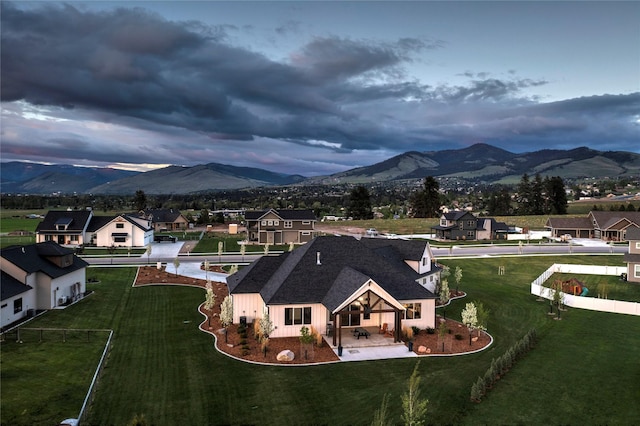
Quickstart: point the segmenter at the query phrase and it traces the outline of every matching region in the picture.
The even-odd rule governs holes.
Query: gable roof
[[[596,223],[596,227],[603,230],[611,227],[615,224],[622,220],[627,220],[631,223],[635,225],[636,227],[640,226],[640,212],[633,212],[611,211],[592,211],[588,214],[594,219]]]
[[[639,241],[640,239],[640,227],[629,227],[626,231],[626,239],[629,241],[633,240],[634,241]]]
[[[144,217],[151,217],[153,223],[167,223],[174,222],[182,216],[181,212],[177,209],[146,209],[142,211],[141,210],[140,215],[144,215]]]
[[[86,267],[89,264],[75,255],[73,250],[63,247],[51,241],[24,246],[13,246],[5,248],[1,250],[1,257],[12,263],[21,269],[28,273],[41,272],[52,278],[57,278]],[[63,268],[50,261],[48,258],[71,255],[73,259],[72,264]]]
[[[53,231],[58,232],[62,232],[57,230],[56,224],[66,224],[68,228],[64,231],[65,233],[76,232],[82,232],[89,222],[92,216],[92,212],[88,210],[62,211],[54,211],[48,211],[43,220],[36,226],[36,232],[48,232]]]
[[[147,227],[146,225],[148,221],[142,218],[125,214],[121,214],[116,216],[95,216],[93,217],[87,230],[93,232],[95,232],[106,226],[118,218],[122,218],[135,226],[140,229],[144,231],[148,231],[152,229],[151,227]]]
[[[26,292],[33,289],[32,287],[21,282],[10,275],[2,271],[0,276],[2,284],[0,287],[0,300],[4,301],[5,300],[18,295]]]
[[[395,240],[356,239],[351,237],[321,236],[274,261],[272,257],[264,257],[253,263],[252,268],[241,275],[229,277],[230,293],[250,292],[258,291],[266,304],[322,303],[329,308],[345,301],[340,299],[351,293],[371,279],[378,284],[396,300],[402,300],[436,298],[436,296],[415,281],[421,276],[407,264],[405,260],[420,260],[427,246],[426,242]]]
[[[275,209],[265,209],[267,210],[255,211],[246,211],[244,216],[246,220],[260,220],[264,216],[272,212],[278,216],[283,220],[302,220],[317,221],[316,217],[312,210],[304,209],[283,209],[279,210]]]

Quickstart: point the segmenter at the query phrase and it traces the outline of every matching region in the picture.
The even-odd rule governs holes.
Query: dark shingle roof
[[[640,240],[640,227],[628,227],[626,231],[626,239],[636,241]]]
[[[145,217],[149,217],[149,215],[152,215],[152,223],[167,223],[174,222],[180,217],[181,213],[178,209],[145,209],[144,212]]]
[[[91,220],[88,227],[87,226],[87,231],[91,232],[95,232],[101,228],[106,225],[112,220],[116,217],[114,216],[94,216]]]
[[[60,224],[69,223],[66,232],[80,232],[84,230],[85,226],[89,221],[92,213],[88,210],[68,211],[57,211],[50,211],[46,214],[44,219],[37,225],[36,232],[57,231],[56,224]]]
[[[559,217],[548,217],[546,227],[549,227],[559,229],[593,229],[594,227],[590,219],[586,217],[573,218]]]
[[[61,246],[53,242],[49,241],[25,246],[13,246],[2,249],[1,254],[2,258],[12,263],[28,273],[41,272],[52,278],[57,278],[88,266],[88,263],[73,254],[73,250]],[[73,263],[67,267],[61,268],[46,258],[64,255],[71,255],[73,259]]]
[[[343,302],[345,297],[350,294],[370,279],[382,286],[391,296],[398,300],[434,298],[433,294],[416,282],[420,275],[407,265],[404,259],[420,260],[426,247],[426,242],[397,240],[367,239],[359,240],[349,237],[320,236],[282,257],[280,262],[264,257],[253,267],[237,277],[230,277],[230,292],[235,293],[254,292],[257,288],[266,304],[315,303],[324,303],[330,310]]]
[[[1,294],[0,300],[4,301],[5,300],[28,291],[32,289],[32,287],[21,282],[3,271],[1,273],[1,277],[0,296]]]
[[[591,211],[589,215],[592,215],[596,222],[599,229],[606,229],[610,227],[621,220],[625,219],[635,224],[635,226],[640,226],[640,212],[632,212],[610,211]]]

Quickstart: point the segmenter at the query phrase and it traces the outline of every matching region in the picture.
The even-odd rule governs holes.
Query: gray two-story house
[[[628,241],[628,252],[624,256],[624,260],[627,264],[628,271],[627,276],[627,280],[630,282],[640,283],[640,228],[636,227],[626,229],[626,237]]]
[[[466,211],[453,211],[442,214],[439,224],[431,228],[436,238],[443,240],[497,240],[506,239],[509,231],[509,226],[503,222],[499,222],[492,218],[478,218],[470,212]]]
[[[248,239],[249,243],[268,244],[287,244],[291,243],[300,244],[310,241],[315,237],[315,224],[318,220],[312,210],[302,210],[284,209],[280,210],[272,209],[262,211],[246,211],[245,217]]]

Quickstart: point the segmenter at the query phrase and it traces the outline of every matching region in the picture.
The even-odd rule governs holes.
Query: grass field
[[[197,326],[201,318],[195,307],[205,300],[202,289],[165,287],[130,288],[136,270],[127,268],[103,269],[92,268],[91,274],[102,281],[91,286],[96,295],[64,311],[53,311],[37,320],[39,327],[110,328],[115,330],[113,346],[86,423],[94,425],[125,424],[137,414],[143,414],[150,424],[369,424],[385,393],[390,395],[390,416],[397,423],[401,412],[400,399],[416,360],[388,360],[293,368],[256,366],[230,359],[214,351],[212,337],[198,331]],[[423,358],[420,364],[423,395],[430,400],[428,424],[634,424],[639,417],[640,343],[636,331],[640,323],[637,317],[577,310],[566,311],[559,322],[546,316],[548,306],[529,294],[529,283],[550,265],[549,257],[447,260],[446,265],[463,267],[462,287],[469,295],[447,307],[447,317],[458,319],[466,301],[480,300],[491,311],[488,330],[497,339],[489,349],[478,354],[447,358]],[[471,384],[489,367],[492,357],[498,357],[533,326],[539,331],[540,343],[505,376],[479,405],[468,401]],[[620,264],[620,256],[566,257],[566,263]],[[35,364],[22,369],[39,369],[44,377],[57,374],[55,370]],[[67,405],[79,406],[84,395],[67,397]],[[506,275],[496,276],[497,265],[505,265]],[[6,367],[5,351],[11,348],[3,345],[3,372]],[[37,387],[30,398],[40,397]]]

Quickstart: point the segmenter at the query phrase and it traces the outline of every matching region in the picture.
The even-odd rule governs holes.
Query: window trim
[[[302,307],[284,307],[284,326],[311,325],[312,321],[312,310],[311,306],[306,306]]]
[[[411,320],[422,319],[422,302],[411,302],[409,303],[404,303],[403,306],[405,308],[404,315],[404,320]]]

